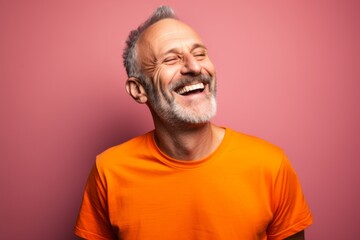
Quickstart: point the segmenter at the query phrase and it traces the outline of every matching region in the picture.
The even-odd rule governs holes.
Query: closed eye
[[[193,56],[198,60],[203,60],[207,55],[206,51],[200,51],[202,52],[197,52],[193,53]]]
[[[178,60],[179,59],[175,56],[173,56],[171,57],[166,58],[163,60],[163,64],[164,63],[168,65],[170,65],[175,64]]]

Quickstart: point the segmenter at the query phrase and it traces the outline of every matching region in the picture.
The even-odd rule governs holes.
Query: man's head
[[[127,91],[134,99],[140,103],[147,103],[153,115],[154,119],[176,125],[198,124],[207,122],[215,115],[216,109],[215,92],[216,92],[215,69],[208,56],[207,49],[196,32],[190,27],[177,19],[171,9],[167,7],[159,7],[147,21],[136,30],[131,32],[127,42],[127,46],[124,51],[124,62],[129,78],[126,84]]]

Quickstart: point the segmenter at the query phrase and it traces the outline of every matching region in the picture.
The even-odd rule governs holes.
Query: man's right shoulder
[[[120,144],[115,146],[111,147],[98,155],[97,154],[96,161],[96,165],[106,165],[120,163],[124,161],[128,161],[133,158],[138,158],[140,154],[147,154],[148,151],[149,139],[152,135],[152,131],[145,134],[135,137]]]

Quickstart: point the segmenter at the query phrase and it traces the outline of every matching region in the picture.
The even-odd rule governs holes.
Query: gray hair
[[[177,19],[177,18],[173,9],[167,6],[159,6],[153,13],[149,18],[136,29],[131,31],[128,37],[126,42],[126,46],[123,52],[123,63],[127,73],[128,77],[137,77],[140,81],[144,81],[143,79],[143,75],[137,61],[137,55],[136,44],[139,38],[144,31],[149,27],[155,23],[163,19],[170,18]]]

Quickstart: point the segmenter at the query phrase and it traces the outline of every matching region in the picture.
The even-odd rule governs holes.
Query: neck
[[[209,122],[200,125],[196,125],[191,127],[186,128],[182,128],[166,127],[160,124],[155,124],[155,139],[156,143],[162,152],[175,159],[182,160],[198,160],[203,158],[207,156],[217,148],[220,144],[224,136],[225,130],[212,124]]]

